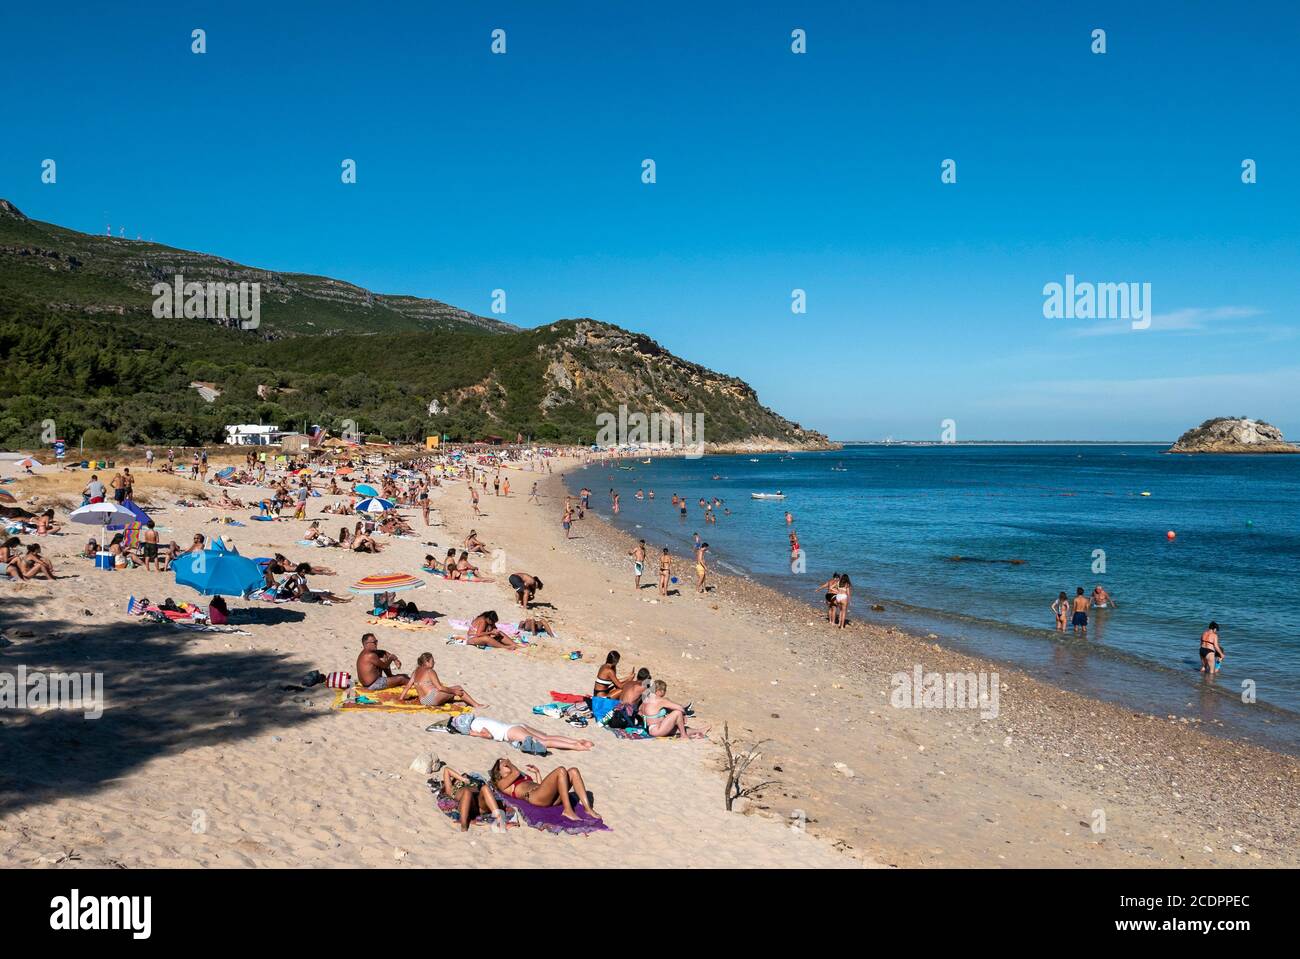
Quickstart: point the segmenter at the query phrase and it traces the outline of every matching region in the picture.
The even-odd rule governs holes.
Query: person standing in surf
[[[1220,668],[1224,655],[1219,638],[1219,625],[1212,620],[1200,638],[1199,654],[1201,662],[1200,672],[1210,674],[1214,673]]]
[[[1091,605],[1091,600],[1084,593],[1083,587],[1077,587],[1077,592],[1072,604],[1073,611],[1072,624],[1074,633],[1086,636],[1088,625],[1088,611]]]
[[[1051,609],[1055,615],[1056,629],[1062,633],[1066,630],[1069,617],[1070,604],[1066,593],[1061,591],[1058,597],[1051,605]]]

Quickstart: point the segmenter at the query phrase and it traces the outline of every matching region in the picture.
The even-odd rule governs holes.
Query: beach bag
[[[341,689],[345,689],[352,686],[352,677],[350,673],[346,671],[335,671],[327,675],[326,682],[327,688]]]
[[[610,712],[608,718],[605,722],[606,726],[613,729],[627,729],[636,728],[642,725],[641,717],[637,714],[637,704],[622,704]]]

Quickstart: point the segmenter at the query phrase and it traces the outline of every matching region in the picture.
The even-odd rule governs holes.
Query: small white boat
[[[779,491],[775,493],[759,493],[755,492],[751,493],[751,498],[757,500],[782,500],[785,498],[785,494]]]
[[[761,462],[756,458],[751,458],[750,457],[749,462],[754,463],[756,463]]]

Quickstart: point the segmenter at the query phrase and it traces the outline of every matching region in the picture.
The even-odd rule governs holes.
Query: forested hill
[[[33,447],[39,443],[44,420],[54,419],[59,437],[97,447],[123,443],[197,444],[222,441],[226,423],[264,422],[290,429],[317,423],[337,433],[351,420],[360,431],[392,440],[416,440],[437,432],[465,441],[493,434],[512,439],[518,434],[553,442],[591,442],[597,434],[597,416],[626,406],[631,411],[703,413],[707,443],[800,448],[823,448],[827,440],[763,407],[748,384],[673,356],[648,337],[590,319],[566,320],[524,331],[429,300],[373,295],[340,281],[258,271],[213,258],[149,244],[93,237],[27,219],[7,202],[0,203],[0,447]],[[150,287],[179,265],[187,280],[290,277],[285,310],[277,315],[264,291],[261,328],[251,331],[198,319],[154,319]],[[195,273],[192,262],[225,264],[226,273]],[[365,295],[334,298],[318,295],[334,286]],[[210,403],[191,385],[205,383]]]

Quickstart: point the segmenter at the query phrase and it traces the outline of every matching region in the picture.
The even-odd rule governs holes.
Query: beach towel
[[[591,700],[591,709],[594,717],[598,723],[604,724],[608,714],[620,705],[619,700],[603,697],[593,696]]]
[[[199,623],[173,620],[172,626],[190,631],[230,634],[246,636],[253,634],[237,627],[226,624]]]
[[[404,687],[398,686],[383,690],[358,690],[358,693],[373,701],[368,703],[346,702],[347,690],[339,690],[332,708],[342,711],[355,712],[361,711],[380,712],[407,712],[458,715],[470,711],[470,707],[459,703],[440,706],[424,706],[415,695],[403,701],[397,701]]]
[[[453,822],[459,825],[460,817],[458,804],[452,796],[447,796],[439,788],[436,792],[436,807]],[[522,824],[518,812],[510,809],[503,805],[501,807],[505,813],[506,823],[507,828],[517,828]],[[496,822],[496,818],[485,809],[470,825],[492,827]]]
[[[419,630],[430,629],[434,625],[434,621],[431,617],[418,622],[408,622],[395,619],[372,617],[369,621],[369,625],[383,625],[399,629],[408,630]]]
[[[551,690],[549,694],[552,701],[558,703],[580,703],[584,702],[588,698],[578,694],[561,693]]]
[[[527,635],[521,637],[519,627],[513,624],[499,622],[496,627],[502,634],[513,638],[518,637],[526,641]],[[473,621],[462,619],[450,619],[447,624],[453,629],[459,631],[468,631]]]
[[[556,805],[547,807],[537,806],[522,800],[494,793],[503,807],[517,814],[527,826],[554,834],[581,835],[611,830],[609,826],[589,813],[584,806],[574,805],[574,811],[580,818],[576,821],[572,821],[564,817],[562,806]]]
[[[628,740],[674,741],[682,738],[677,736],[654,737],[643,727],[638,727],[623,729],[617,729],[605,727],[619,739]],[[707,734],[697,730],[688,730],[688,740],[707,740]]]

